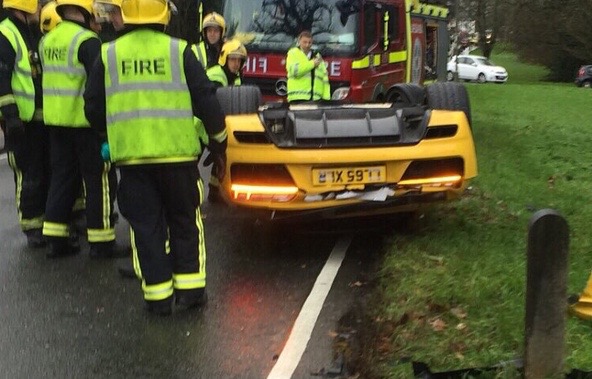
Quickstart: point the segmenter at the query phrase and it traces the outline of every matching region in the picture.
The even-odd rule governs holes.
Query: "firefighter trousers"
[[[100,144],[99,139],[95,131],[89,128],[50,127],[51,159],[51,165],[52,175],[46,209],[46,219],[43,226],[43,234],[48,237],[59,238],[68,238],[73,207],[80,192],[80,176],[84,184],[86,221],[87,225],[87,236],[89,244],[115,241],[115,231],[112,222],[112,215],[117,183],[116,173],[108,162],[103,162],[100,151]]]
[[[49,147],[49,136],[46,126],[40,121],[32,121],[25,124],[25,132],[23,137],[17,142],[12,150],[8,152],[8,160],[14,174],[16,207],[21,229],[25,231],[42,228],[50,180]]]
[[[173,294],[188,294],[205,288],[206,278],[206,254],[203,223],[199,207],[203,200],[203,184],[200,178],[197,162],[179,164],[156,164],[119,167],[121,177],[118,192],[118,204],[122,214],[128,221],[132,230],[132,243],[136,250],[141,272],[144,299],[149,302],[172,300]]]

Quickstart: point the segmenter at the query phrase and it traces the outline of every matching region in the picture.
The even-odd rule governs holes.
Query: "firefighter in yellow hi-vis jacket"
[[[99,138],[85,117],[82,95],[90,69],[100,54],[101,41],[91,29],[94,22],[92,0],[57,0],[56,9],[62,20],[53,30],[45,35],[40,44],[42,63],[44,69],[43,84],[44,120],[50,131],[51,157],[51,168],[52,176],[46,208],[46,218],[43,228],[43,233],[48,239],[50,250],[47,254],[48,258],[53,258],[69,255],[77,252],[76,244],[69,239],[72,208],[80,189],[79,177],[83,178],[86,196],[86,211],[87,233],[91,258],[110,258],[117,255],[115,248],[115,234],[112,217],[115,188],[114,172],[110,172],[110,164],[101,159]]]
[[[226,27],[224,18],[220,14],[213,12],[204,16],[201,34],[201,42],[192,46],[192,48],[199,61],[203,66],[205,70],[217,64],[218,60],[224,41],[224,36]]]
[[[103,158],[112,160],[119,168],[121,177],[119,186],[118,201],[122,215],[129,221],[140,264],[143,292],[148,311],[160,315],[171,315],[173,299],[180,308],[198,308],[206,302],[206,254],[200,206],[203,196],[203,187],[198,168],[198,160],[201,153],[200,132],[194,122],[194,115],[202,120],[209,136],[209,149],[213,159],[225,168],[226,134],[223,114],[215,94],[215,88],[208,79],[203,68],[185,41],[170,37],[163,32],[171,17],[168,0],[125,0],[122,5],[123,18],[128,32],[118,39],[102,46],[101,59],[93,68],[85,94],[85,111],[94,128],[107,137],[103,150]],[[167,239],[171,249],[167,254]],[[217,174],[224,176],[224,169]]]
[[[2,5],[9,16],[0,23],[0,125],[5,134],[5,146],[8,151],[8,161],[14,173],[16,203],[20,226],[27,238],[28,247],[41,249],[46,243],[42,235],[42,229],[49,183],[49,136],[43,123],[41,81],[41,68],[38,57],[37,46],[39,31],[39,9],[37,0],[4,0]]]

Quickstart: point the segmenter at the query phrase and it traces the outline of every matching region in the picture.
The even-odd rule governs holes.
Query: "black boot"
[[[117,246],[113,240],[108,242],[97,242],[90,243],[89,255],[91,259],[102,259],[119,258],[130,257],[130,249],[122,249]]]
[[[63,257],[70,256],[78,253],[80,250],[79,246],[72,245],[70,240],[67,238],[52,237],[48,239],[50,248],[46,255],[47,259],[51,259]]]
[[[177,307],[181,310],[186,310],[194,308],[198,308],[203,306],[208,302],[207,293],[204,287],[199,289],[187,290],[176,290],[175,295],[175,302]]]
[[[208,196],[207,198],[209,202],[219,204],[224,204],[225,202],[220,192],[220,188],[209,183],[208,188]]]
[[[137,277],[131,260],[129,259],[125,259],[118,267],[117,269],[120,275],[124,278],[136,279]]]
[[[47,241],[43,235],[42,233],[42,229],[40,228],[36,228],[38,229],[32,229],[24,231],[25,234],[27,239],[27,244],[29,248],[35,249],[42,248],[46,246],[47,246]]]
[[[148,312],[160,316],[168,316],[172,314],[172,296],[170,298],[158,301],[146,301],[146,308]]]

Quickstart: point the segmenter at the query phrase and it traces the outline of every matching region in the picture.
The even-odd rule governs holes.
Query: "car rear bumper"
[[[263,132],[264,128],[256,115],[234,116],[226,117],[229,137],[227,156],[227,175],[222,185],[227,201],[239,207],[275,215],[270,217],[304,216],[308,214],[326,217],[338,217],[343,214],[357,214],[393,213],[416,209],[418,205],[428,202],[449,200],[458,197],[466,187],[469,180],[477,175],[476,155],[470,127],[463,112],[434,110],[427,128],[435,128],[457,125],[456,133],[442,138],[423,139],[417,145],[395,146],[301,149],[279,148],[271,143],[240,143],[235,137],[235,132]],[[384,167],[385,176],[380,183],[320,185],[313,177],[314,169]],[[283,190],[287,187],[295,188],[295,192],[288,196],[250,196],[247,190],[235,190],[238,184],[249,184],[250,178],[242,174],[240,180],[233,174],[240,165],[247,165],[253,173],[253,181],[259,180],[268,173],[265,183],[274,183],[273,172],[287,172],[288,186],[285,180],[278,180],[283,183],[274,188]],[[458,178],[452,182],[418,183],[402,180],[407,178],[411,169],[420,166],[419,171],[426,171],[425,176],[447,177],[449,167],[457,167]]]

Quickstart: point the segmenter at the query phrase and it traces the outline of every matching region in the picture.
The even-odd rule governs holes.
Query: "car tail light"
[[[287,169],[283,165],[263,164],[236,164],[231,166],[230,174],[232,199],[240,201],[264,201],[287,202],[293,200],[299,191]]]
[[[410,164],[398,184],[399,187],[414,186],[445,187],[457,187],[462,179],[464,174],[464,163],[462,158],[450,158],[448,159],[442,159],[414,161]]]

